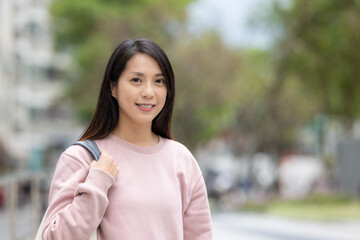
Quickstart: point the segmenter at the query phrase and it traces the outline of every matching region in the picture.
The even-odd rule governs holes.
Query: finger
[[[97,163],[95,162],[97,161],[93,160],[90,165],[90,167],[92,167]]]
[[[106,150],[102,149],[101,152],[101,154],[103,154],[107,155],[108,153]]]
[[[117,168],[116,168],[115,174],[115,178],[119,173],[119,169]]]

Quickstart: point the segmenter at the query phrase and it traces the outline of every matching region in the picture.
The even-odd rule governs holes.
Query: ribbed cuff
[[[100,168],[92,167],[91,169],[90,167],[89,173],[85,181],[97,187],[102,191],[104,191],[107,195],[107,192],[111,186],[112,186],[115,181],[115,178],[108,173],[101,169]]]

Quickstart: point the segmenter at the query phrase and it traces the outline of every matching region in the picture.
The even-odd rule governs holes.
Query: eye
[[[132,77],[131,82],[137,83],[140,83],[141,81],[141,79],[139,78],[135,78],[137,77],[133,78]]]
[[[165,79],[161,78],[162,79],[157,79],[156,78],[155,83],[161,84],[164,84],[165,83]]]

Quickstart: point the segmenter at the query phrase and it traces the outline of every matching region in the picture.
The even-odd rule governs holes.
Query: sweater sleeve
[[[211,220],[210,211],[205,183],[202,175],[201,175],[192,193],[191,199],[189,204],[185,212],[183,217],[184,235],[184,240],[212,240],[212,225]]]
[[[49,198],[49,205],[47,213],[45,217],[45,227],[43,233],[43,239],[51,240],[54,239],[59,240],[64,239],[69,240],[74,239],[79,240],[84,239],[88,239],[98,226],[107,208],[108,204],[107,192],[114,182],[114,178],[110,175],[100,169],[94,168],[89,168],[91,158],[84,148],[78,146],[71,146],[72,151],[67,151],[61,155],[58,161],[50,189]]]

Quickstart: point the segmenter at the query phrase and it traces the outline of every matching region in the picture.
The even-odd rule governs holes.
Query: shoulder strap
[[[78,141],[72,144],[73,145],[79,145],[87,149],[92,155],[96,161],[98,161],[100,157],[101,153],[97,145],[94,140],[90,139],[88,139],[84,141]]]

